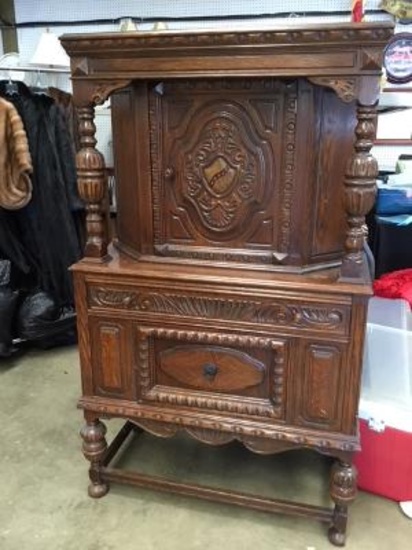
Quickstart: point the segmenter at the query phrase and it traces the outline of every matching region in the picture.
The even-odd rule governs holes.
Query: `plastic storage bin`
[[[358,470],[358,486],[362,489],[398,501],[412,501],[412,318],[408,301],[373,297],[369,303],[367,331],[366,335],[361,396],[359,410],[361,445],[361,451],[355,455],[354,462]]]
[[[412,214],[412,187],[411,185],[403,187],[397,187],[386,185],[378,185],[378,193],[375,207],[377,214],[382,215]]]
[[[406,301],[374,297],[369,301],[368,318],[363,365],[362,392],[362,398],[376,402],[387,402],[412,408],[412,318],[409,305]]]

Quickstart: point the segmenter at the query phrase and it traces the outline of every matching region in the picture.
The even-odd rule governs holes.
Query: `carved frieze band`
[[[245,422],[241,424],[219,417],[214,416],[210,418],[195,416],[191,414],[179,414],[175,411],[168,411],[153,407],[138,407],[134,404],[130,405],[104,404],[97,401],[83,399],[80,403],[81,407],[94,412],[102,416],[117,416],[128,418],[145,429],[145,422],[148,420],[182,429],[206,430],[232,434],[231,440],[242,440],[248,438],[252,438],[290,443],[299,447],[311,447],[323,452],[336,450],[350,452],[360,450],[357,436],[350,436],[328,437],[327,434],[321,432],[317,433],[306,430],[304,434],[291,427],[286,428],[282,425],[270,424],[264,425],[260,422],[257,427],[255,421]]]
[[[343,101],[347,103],[351,102],[356,98],[357,92],[357,78],[347,78],[341,77],[339,78],[326,76],[324,77],[308,77],[309,81],[316,85],[328,87],[334,90],[339,98]]]
[[[200,296],[187,296],[175,294],[143,292],[103,287],[93,286],[89,288],[88,302],[89,306],[160,314],[164,314],[211,319],[233,320],[266,325],[295,326],[301,328],[308,328],[343,332],[347,331],[348,314],[346,308],[342,308],[304,304],[294,305],[271,301],[266,302],[235,299],[212,298]]]
[[[192,47],[218,47],[234,45],[246,46],[256,44],[263,45],[282,44],[286,46],[290,44],[315,44],[319,47],[350,41],[351,45],[358,43],[364,43],[366,47],[370,41],[375,42],[383,46],[392,35],[392,27],[383,25],[379,27],[359,28],[352,27],[348,28],[315,29],[311,30],[292,29],[273,31],[262,31],[213,33],[177,34],[173,35],[160,33],[156,34],[122,36],[78,39],[63,38],[62,42],[66,50],[70,54],[110,49],[115,51],[156,47],[180,48],[184,49]]]
[[[280,418],[284,410],[284,392],[285,344],[270,338],[196,331],[187,331],[171,329],[151,328],[138,328],[138,381],[142,398],[146,400],[180,406],[223,411],[235,414]],[[275,351],[273,374],[272,400],[245,397],[240,400],[237,396],[205,394],[200,392],[168,387],[156,386],[151,365],[151,350],[150,341],[151,337],[206,344],[230,345],[241,347],[270,348]]]
[[[296,133],[297,113],[297,102],[296,83],[289,83],[287,90],[285,100],[284,142],[283,151],[283,179],[281,203],[281,214],[280,232],[279,251],[285,253],[289,253],[291,226],[291,211],[293,199],[295,166]],[[285,261],[284,256],[281,261]]]

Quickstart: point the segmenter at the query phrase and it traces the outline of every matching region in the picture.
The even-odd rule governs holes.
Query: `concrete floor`
[[[82,423],[81,412],[76,409],[76,401],[80,391],[77,350],[72,348],[44,351],[31,351],[18,359],[0,364],[0,411],[1,433],[0,462],[0,550],[215,550],[321,550],[334,548],[327,542],[324,526],[311,521],[242,510],[233,507],[114,485],[109,494],[101,500],[92,500],[86,496],[87,478],[87,464],[80,453],[78,431]],[[276,485],[278,496],[306,499],[310,502],[322,503],[327,491],[327,460],[314,454],[288,453],[272,457],[260,457],[248,452],[236,444],[217,449],[201,445],[189,439],[165,440],[145,436],[132,444],[136,452],[128,455],[128,462],[144,470],[186,477],[211,484],[223,479],[227,486],[273,494],[272,490]],[[351,510],[347,550],[406,550],[412,548],[412,521],[403,516],[397,504],[365,493],[360,493]],[[118,421],[108,421],[109,433],[120,427]]]

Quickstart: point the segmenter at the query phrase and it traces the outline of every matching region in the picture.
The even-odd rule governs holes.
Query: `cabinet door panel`
[[[340,207],[344,202],[344,180],[347,160],[352,153],[354,129],[356,118],[354,113],[355,105],[342,102],[331,89],[318,88],[316,93],[317,101],[317,113],[319,124],[319,132],[317,137],[318,157],[318,164],[315,177],[316,181],[316,194],[310,202],[312,210],[312,218],[314,225],[312,239],[312,261],[324,260],[333,255],[340,256],[345,238],[345,232],[347,223],[344,209]]]
[[[308,343],[304,349],[304,358],[302,366],[300,387],[301,395],[298,422],[308,426],[337,429],[340,421],[341,396],[339,389],[343,387],[344,367],[343,355],[339,346],[314,343]]]
[[[91,333],[93,341],[92,350],[93,376],[93,382],[96,394],[125,398],[130,398],[133,393],[132,380],[131,376],[132,366],[130,347],[130,323],[99,319],[91,319]]]
[[[250,88],[250,82],[243,79],[190,82],[170,81],[155,85],[149,94],[150,114],[155,250],[158,255],[200,259],[272,264],[280,257],[283,262],[289,253],[290,197],[294,183],[291,172],[294,164],[297,83],[268,79],[257,79]],[[279,230],[279,215],[283,223]]]

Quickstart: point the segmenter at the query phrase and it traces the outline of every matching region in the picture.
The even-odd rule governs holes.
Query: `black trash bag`
[[[74,330],[76,316],[74,310],[64,311],[58,306],[56,302],[47,292],[42,291],[38,291],[27,295],[20,305],[17,315],[17,331],[18,335],[21,339],[33,341],[46,340],[49,348],[55,345],[59,345],[62,333]]]
[[[4,286],[9,284],[10,280],[11,268],[11,262],[8,260],[1,259],[3,260],[0,260],[0,286]]]
[[[13,290],[6,286],[0,286],[0,357],[9,357],[13,354],[15,350],[12,345],[12,327],[18,301],[19,292]]]
[[[38,338],[40,333],[44,332],[44,325],[57,320],[59,316],[59,308],[55,301],[47,292],[41,291],[36,291],[27,295],[22,302],[19,308],[17,316],[17,330],[18,336],[22,339],[29,339]]]

